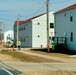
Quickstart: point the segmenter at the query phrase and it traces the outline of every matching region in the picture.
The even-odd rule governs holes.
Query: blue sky
[[[46,5],[45,4],[46,0],[0,0],[0,22],[3,22],[3,31],[13,30],[13,26],[16,19],[17,19],[17,15],[21,15],[23,17],[20,17],[20,20],[25,20],[31,17],[41,14],[46,12]],[[54,11],[54,12],[66,7],[75,3],[76,3],[76,0],[48,0],[50,1],[49,4],[49,11]],[[42,2],[44,3],[41,3]]]

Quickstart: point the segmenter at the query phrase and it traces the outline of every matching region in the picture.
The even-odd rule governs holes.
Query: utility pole
[[[2,37],[3,39],[2,32],[2,23],[4,22],[0,22],[0,40],[2,44]]]
[[[50,52],[50,47],[49,34],[49,0],[46,0],[46,7],[47,19],[47,51]]]
[[[19,34],[18,36],[19,32],[19,16],[17,14],[17,27],[16,25],[17,29],[17,42],[16,40],[17,47],[18,49],[18,44],[19,36],[18,38]]]

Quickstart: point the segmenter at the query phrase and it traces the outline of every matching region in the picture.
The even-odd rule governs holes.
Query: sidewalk
[[[22,52],[22,53],[30,55],[37,56],[49,59],[51,59],[63,62],[68,63],[76,63],[76,58],[70,58],[72,59],[68,58],[64,58],[52,56],[40,54],[34,53],[29,51],[23,50],[17,52]]]

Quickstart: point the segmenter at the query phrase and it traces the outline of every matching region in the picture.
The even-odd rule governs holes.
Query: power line
[[[20,15],[20,17],[27,17],[32,16],[40,12],[41,9],[43,9],[43,8],[45,4],[43,4],[42,7],[40,8],[36,11],[30,15],[26,16]]]
[[[33,16],[36,15],[38,13],[44,10],[46,7],[44,7],[45,6],[45,3],[42,5],[43,6],[33,13],[31,15],[28,15],[28,16],[23,16],[22,14],[21,17],[30,17],[30,16]],[[60,4],[60,3],[65,3],[71,1],[72,0],[60,1],[61,2],[49,3],[49,4]],[[43,7],[44,7],[44,8]],[[41,9],[42,9],[42,10]],[[41,11],[40,11],[41,10]]]
[[[43,4],[38,10],[31,14],[26,16],[20,15],[20,17],[28,17],[26,18],[36,15],[38,13],[43,12],[41,11],[45,10],[46,7],[43,6],[45,6],[45,3],[43,3]],[[58,4],[68,2],[72,0],[65,0],[67,1],[62,1],[54,3],[48,3],[51,4]],[[43,8],[43,7],[44,7],[44,8]]]
[[[37,14],[44,6],[46,4],[43,4],[43,6],[35,12],[29,16],[31,16]]]
[[[39,14],[43,12],[46,8],[45,6],[42,10],[40,10],[35,14]],[[35,15],[34,13],[33,15]]]

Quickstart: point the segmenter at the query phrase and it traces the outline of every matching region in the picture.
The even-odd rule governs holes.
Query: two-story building
[[[45,48],[47,48],[47,20],[46,19],[47,15],[46,14],[43,14],[36,16],[24,21],[17,21],[19,22],[16,21],[14,25],[14,35],[15,45],[17,41],[17,24],[18,26],[18,40],[20,40],[22,44],[21,45],[22,47],[37,48],[42,48],[40,47]],[[54,36],[54,17],[53,12],[50,12],[49,15],[49,38],[53,36]]]
[[[9,41],[14,40],[14,34],[13,30],[9,30],[5,32],[4,33],[4,43],[11,42]]]
[[[66,42],[67,40],[67,47],[68,49],[73,51],[76,52],[76,4],[72,4],[74,5],[69,6],[54,13],[54,17],[55,29],[55,37],[66,37],[67,38]]]

